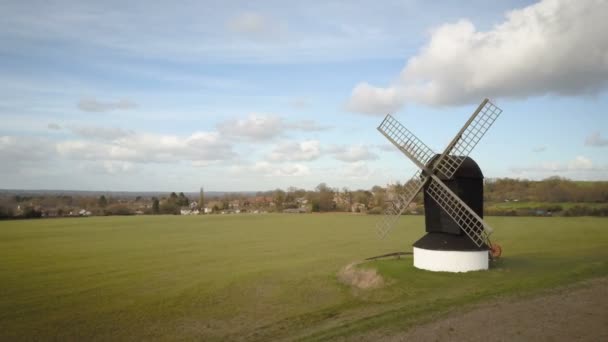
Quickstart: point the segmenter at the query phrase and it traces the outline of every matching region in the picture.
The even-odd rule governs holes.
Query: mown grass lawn
[[[340,268],[353,261],[388,252],[411,250],[411,244],[423,234],[423,217],[405,216],[387,240],[379,241],[372,227],[378,217],[340,214],[303,215],[277,215],[101,217],[97,218],[57,219],[0,222],[0,340],[92,340],[160,339],[165,340],[210,340],[327,339],[377,328],[400,329],[429,315],[462,305],[501,296],[525,294],[590,278],[608,275],[608,218],[545,218],[491,217],[487,220],[495,229],[494,240],[503,245],[503,258],[494,264],[491,271],[462,274],[431,273],[413,268],[411,257],[373,262],[364,267],[376,267],[389,283],[385,288],[365,291],[348,288],[337,281],[336,274]]]
[[[606,203],[590,202],[554,202],[556,203],[548,202],[531,202],[521,201],[517,202],[512,201],[508,202],[498,202],[486,203],[486,209],[496,209],[511,210],[524,209],[549,208],[559,206],[564,210],[566,210],[575,206],[582,206],[592,208],[598,208],[606,206]]]

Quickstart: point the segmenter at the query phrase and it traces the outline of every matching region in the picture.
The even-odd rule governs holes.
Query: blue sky
[[[389,1],[311,1],[296,3],[280,1],[186,1],[180,2],[4,1],[0,3],[0,188],[47,189],[193,191],[202,186],[210,190],[264,190],[294,186],[311,189],[323,181],[334,187],[364,188],[408,179],[415,169],[412,163],[390,146],[375,128],[387,113],[391,113],[436,151],[441,151],[484,97],[489,97],[505,111],[471,155],[479,163],[486,177],[543,178],[554,175],[583,180],[608,179],[608,45],[607,0],[579,1],[540,1],[463,2]]]

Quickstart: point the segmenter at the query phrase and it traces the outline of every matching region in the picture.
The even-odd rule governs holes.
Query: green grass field
[[[394,251],[409,251],[413,242],[423,234],[423,216],[405,216],[386,241],[378,241],[373,226],[378,217],[340,214],[304,215],[276,215],[164,216],[112,217],[10,221],[0,222],[0,340],[143,340],[214,340],[237,339],[250,340],[289,339],[322,340],[378,328],[399,329],[452,308],[501,296],[524,295],[590,278],[608,275],[608,218],[525,218],[491,217],[487,220],[495,229],[494,240],[503,245],[503,256],[490,271],[461,274],[434,273],[413,269],[411,257],[372,262],[368,267],[376,267],[389,283],[383,289],[355,290],[339,283],[335,274],[346,264],[367,257]]]
[[[493,209],[514,210],[527,208],[531,209],[540,208],[544,208],[558,206],[562,207],[562,209],[566,210],[575,206],[584,206],[592,208],[597,208],[606,206],[606,203],[584,202],[558,202],[554,203],[546,202],[512,202],[495,202],[486,204],[487,209]]]

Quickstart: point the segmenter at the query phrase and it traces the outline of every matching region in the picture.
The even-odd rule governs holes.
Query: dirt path
[[[504,300],[479,305],[465,311],[453,312],[438,320],[415,327],[406,332],[393,335],[376,332],[365,336],[360,336],[355,340],[410,341],[561,341],[608,341],[608,277],[589,281],[575,286],[552,291],[534,298]]]

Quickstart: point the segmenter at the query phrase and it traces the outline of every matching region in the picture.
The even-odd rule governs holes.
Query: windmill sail
[[[417,194],[421,191],[428,178],[428,177],[422,175],[422,171],[418,170],[411,179],[404,184],[404,193],[396,194],[395,198],[389,199],[388,204],[381,219],[376,223],[376,230],[379,237],[384,238],[393,227],[401,215],[413,200]]]
[[[386,117],[377,129],[392,143],[409,158],[420,167],[424,167],[435,155],[435,152],[431,149],[400,123],[389,114]]]
[[[489,235],[493,231],[479,216],[441,181],[437,176],[433,175],[426,192],[458,225],[471,239],[479,247],[484,244],[489,245]]]
[[[458,169],[464,160],[469,154],[489,129],[497,118],[501,114],[502,110],[487,99],[485,99],[465,124],[449,145],[446,148],[438,160],[434,169],[438,170],[446,178],[451,178]]]

